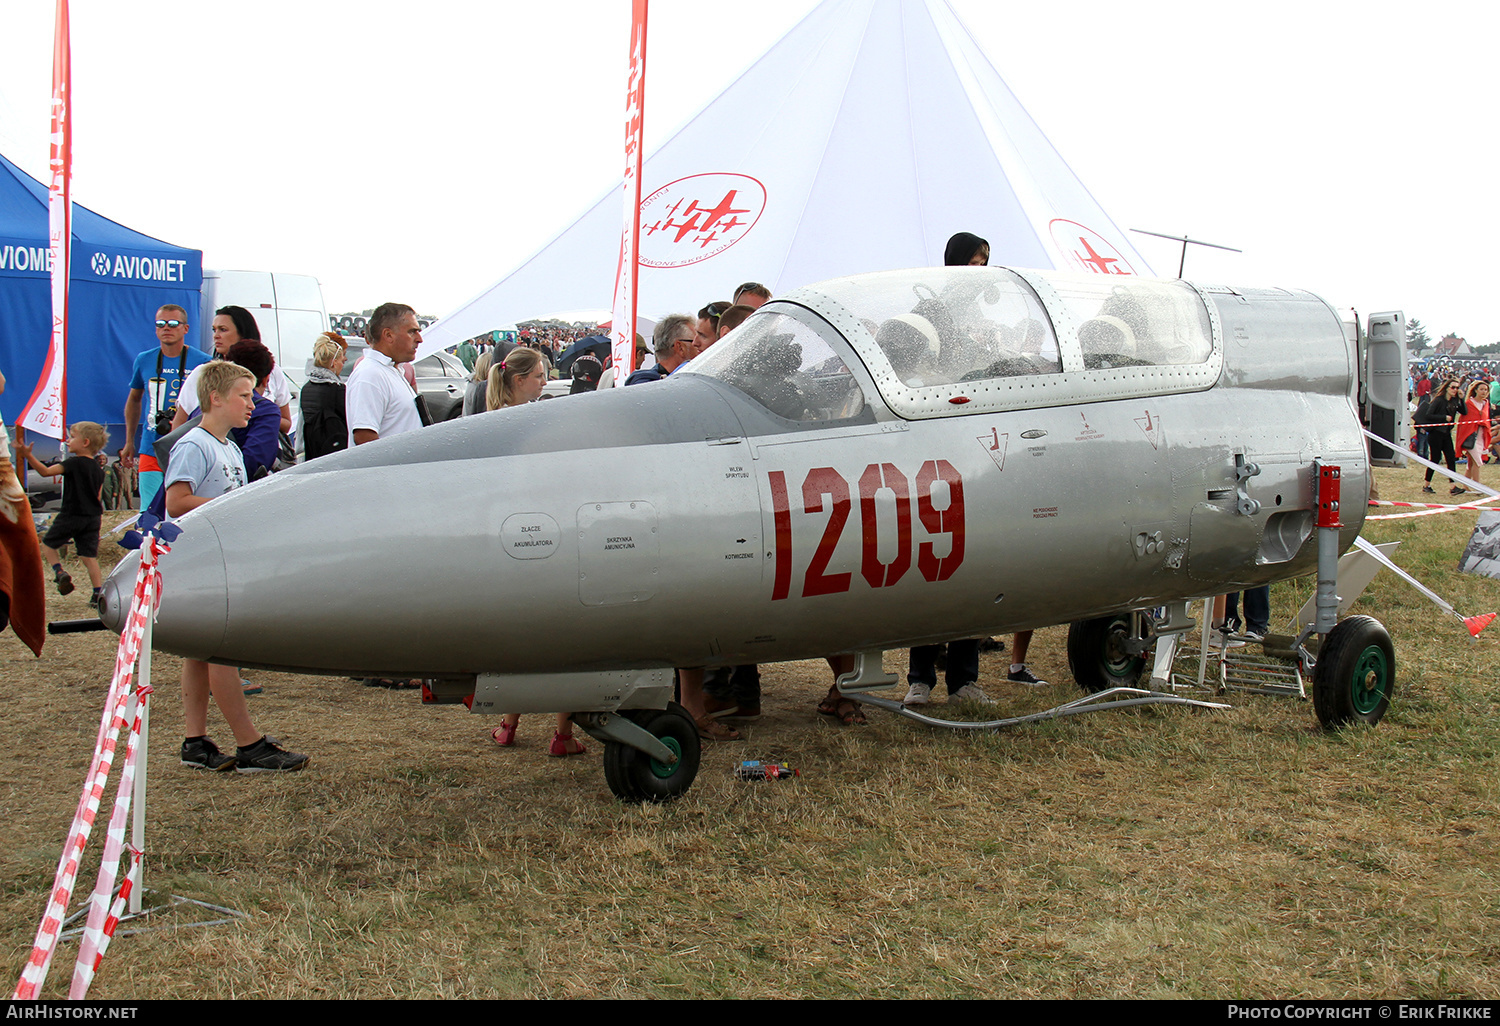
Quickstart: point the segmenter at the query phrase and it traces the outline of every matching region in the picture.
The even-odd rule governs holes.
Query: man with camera
[[[185,343],[189,327],[186,311],[182,307],[168,304],[156,312],[155,327],[159,345],[140,354],[134,362],[130,389],[124,411],[126,438],[123,458],[128,461],[139,455],[140,508],[145,510],[163,482],[163,469],[155,458],[153,444],[158,436],[170,432],[178,394],[187,375],[196,367],[208,361],[207,354]],[[142,417],[143,397],[149,397],[149,406]]]

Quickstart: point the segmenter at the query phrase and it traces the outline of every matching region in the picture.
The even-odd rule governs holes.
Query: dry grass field
[[[1399,689],[1391,712],[1378,728],[1322,733],[1308,701],[1236,694],[1225,713],[1165,707],[1102,714],[992,734],[953,736],[871,709],[866,727],[841,728],[813,711],[830,678],[822,663],[766,667],[767,716],[738,744],[706,746],[699,779],[685,799],[666,806],[622,806],[605,788],[597,744],[582,759],[548,759],[549,717],[524,717],[517,748],[501,751],[487,737],[495,721],[342,679],[255,674],[267,691],[250,702],[259,725],[314,758],[308,771],[284,776],[203,775],[179,766],[178,660],[159,656],[152,726],[147,886],[248,912],[238,925],[148,932],[116,940],[90,994],[98,999],[363,997],[898,997],[1495,998],[1500,992],[1500,773],[1500,625],[1471,642],[1462,626],[1385,572],[1355,608],[1387,623],[1396,644]],[[6,960],[14,981],[29,949],[87,766],[111,667],[114,638],[104,633],[55,637],[36,660],[7,631],[0,639],[8,708],[0,723],[5,821],[0,827],[0,892]],[[1467,614],[1500,609],[1500,583],[1455,572],[1473,512],[1369,525],[1366,537],[1404,542],[1395,559]],[[1055,686],[1025,693],[1001,683],[1006,655],[984,657],[982,681],[1007,715],[1074,698],[1060,627],[1038,632],[1031,662]],[[732,769],[745,758],[790,760],[804,775],[786,783],[739,783]],[[1418,499],[1418,472],[1380,472],[1383,497]],[[1277,624],[1311,591],[1303,581],[1272,588]],[[74,949],[63,945],[45,993],[65,995]],[[55,603],[53,619],[85,615],[83,590]]]

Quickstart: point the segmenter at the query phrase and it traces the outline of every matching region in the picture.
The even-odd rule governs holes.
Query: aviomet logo
[[[115,255],[111,277],[148,281],[159,281],[176,282],[185,281],[187,277],[185,270],[186,260],[155,257]],[[104,254],[97,254],[93,265],[96,273],[105,274],[100,269],[101,264],[96,257]],[[108,259],[106,254],[102,265],[108,268]]]
[[[186,268],[187,260],[171,258],[117,254],[112,257],[107,253],[96,251],[89,260],[89,267],[97,277],[121,278],[136,281],[173,282],[187,282],[190,277]],[[51,256],[49,246],[0,245],[0,271],[51,273]]]
[[[14,245],[0,246],[0,270],[27,271],[50,271],[50,249],[46,246],[31,247]]]

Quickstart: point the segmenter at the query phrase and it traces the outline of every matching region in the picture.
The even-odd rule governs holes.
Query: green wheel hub
[[[1359,654],[1351,680],[1352,702],[1355,710],[1362,715],[1370,715],[1387,699],[1390,668],[1384,652],[1380,646],[1371,644]]]
[[[658,779],[668,779],[682,767],[680,762],[669,765],[663,763],[654,758],[650,758],[650,770]],[[664,736],[659,739],[663,745],[672,750],[673,754],[680,758],[682,754],[682,748],[677,738],[670,736]]]
[[[1326,729],[1333,729],[1352,723],[1377,724],[1387,712],[1396,688],[1397,663],[1394,648],[1384,627],[1372,617],[1357,615],[1338,622],[1326,637],[1313,670],[1313,701],[1319,720]]]
[[[1141,662],[1138,657],[1133,657],[1124,650],[1123,644],[1128,639],[1129,623],[1128,619],[1116,619],[1110,626],[1107,636],[1104,653],[1107,670],[1112,676],[1123,677],[1134,672],[1138,674]]]

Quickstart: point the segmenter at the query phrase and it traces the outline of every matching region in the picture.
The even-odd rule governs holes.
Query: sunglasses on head
[[[154,324],[158,328],[178,328],[187,322],[176,319],[169,319],[167,320],[157,319]]]

